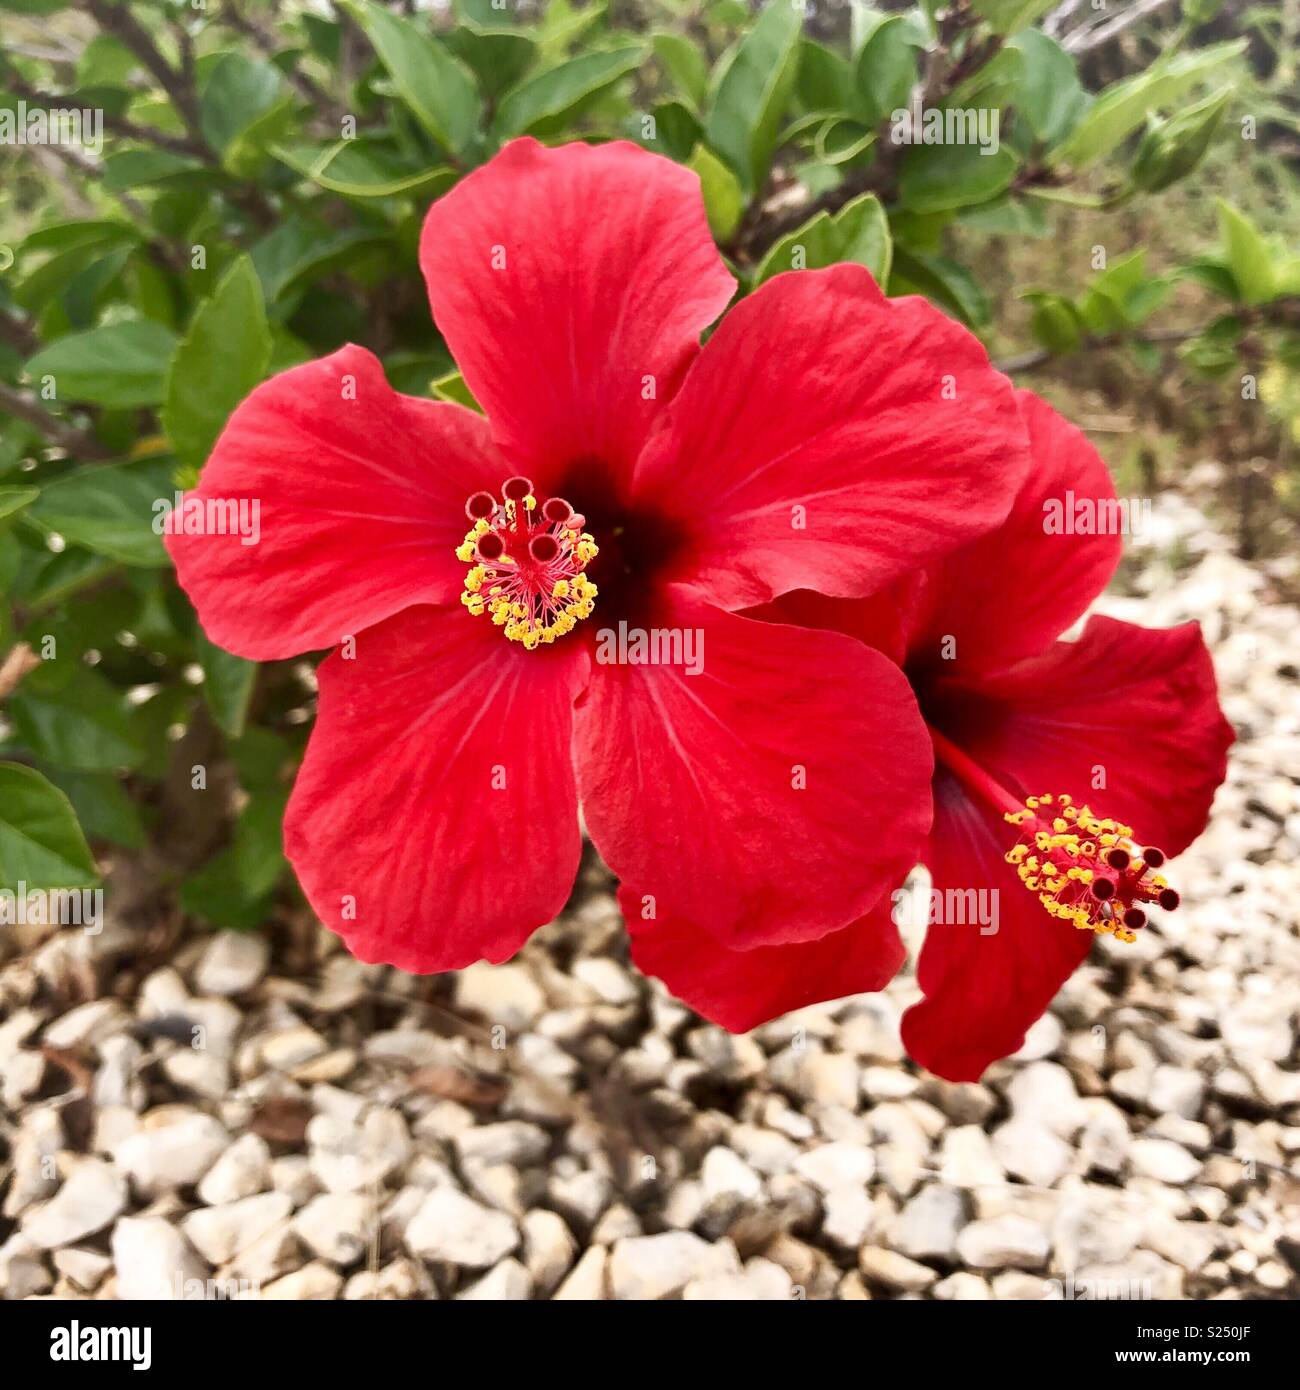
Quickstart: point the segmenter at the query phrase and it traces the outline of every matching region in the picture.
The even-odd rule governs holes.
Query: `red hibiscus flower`
[[[718,942],[741,947],[815,939],[867,910],[914,860],[929,819],[930,744],[897,664],[841,634],[768,623],[736,612],[796,588],[859,597],[998,524],[1029,461],[1013,393],[974,338],[919,299],[886,300],[864,269],[849,266],[777,277],[731,311],[701,351],[699,335],[726,308],[735,287],[709,236],[696,176],[627,143],[547,149],[527,138],[513,143],[430,209],[419,249],[434,318],[484,414],[392,392],[375,357],[354,345],[265,382],[236,410],[203,471],[198,497],[259,503],[260,543],[219,536],[169,536],[179,578],[213,641],[248,658],[271,659],[337,646],[319,669],[319,714],[285,819],[285,849],[314,908],[359,957],[425,973],[507,958],[566,902],[580,857],[579,807],[605,861],[671,915],[695,915]]]
[[[1019,393],[1034,464],[1004,525],[871,600],[848,603],[801,591],[763,608],[765,615],[852,634],[900,661],[913,686],[935,750],[933,827],[921,857],[933,878],[932,910],[917,973],[925,998],[903,1017],[903,1039],[912,1057],[947,1079],[971,1080],[1022,1044],[1025,1033],[1102,933],[1128,942],[1144,927],[1148,905],[1176,908],[1179,896],[1160,874],[1166,856],[1183,850],[1205,825],[1233,735],[1219,708],[1212,665],[1197,624],[1157,632],[1095,615],[1077,641],[1055,641],[1106,585],[1120,558],[1119,507],[1106,467],[1081,433],[1028,391]],[[680,919],[640,922],[636,892],[623,888],[635,960],[705,1015],[738,1032],[794,1007],[863,990],[904,959],[890,896],[855,925],[808,944],[728,952]],[[864,805],[858,820],[870,826],[876,812]]]

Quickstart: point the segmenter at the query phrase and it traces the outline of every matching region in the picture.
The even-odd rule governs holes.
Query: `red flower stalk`
[[[172,534],[167,543],[208,635],[223,648],[263,661],[338,645],[321,667],[319,714],[285,820],[285,849],[314,908],[360,958],[428,972],[505,959],[564,905],[580,859],[579,806],[603,858],[670,917],[694,915],[722,948],[815,940],[871,907],[913,861],[927,826],[931,749],[905,677],[889,658],[841,634],[770,623],[737,612],[796,588],[846,598],[867,594],[998,524],[1029,461],[1013,393],[974,338],[920,299],[887,300],[860,266],[778,276],[731,310],[702,350],[698,338],[727,306],[735,287],[710,238],[695,175],[626,143],[547,149],[526,138],[510,145],[430,209],[419,251],[435,320],[485,414],[392,392],[375,357],[354,345],[265,382],[235,411],[201,477],[199,497],[259,502],[261,542]],[[702,660],[687,666],[670,655],[690,636]],[[669,664],[637,660],[647,641]]]
[[[797,592],[763,608],[764,615],[850,633],[897,659],[912,684],[934,748],[933,826],[921,856],[933,881],[930,922],[917,968],[924,999],[903,1018],[903,1040],[913,1057],[946,1079],[976,1080],[991,1062],[1012,1052],[1101,933],[1127,943],[1145,926],[1147,906],[1176,909],[1179,896],[1159,871],[1204,828],[1233,735],[1219,707],[1212,665],[1197,623],[1159,632],[1093,616],[1077,641],[1056,641],[1106,585],[1121,556],[1117,500],[1106,467],[1082,434],[1031,393],[1018,393],[1034,464],[1004,525],[873,599],[850,603]],[[728,952],[681,920],[641,923],[631,887],[622,890],[636,961],[705,1015],[738,1032],[794,1007],[877,987],[905,957],[888,897],[855,925],[808,944]],[[991,896],[997,912],[977,913],[980,893]],[[875,812],[864,806],[858,821],[870,826]]]

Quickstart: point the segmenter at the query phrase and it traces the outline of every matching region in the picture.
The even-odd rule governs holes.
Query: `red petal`
[[[1066,791],[1095,812],[1131,824],[1140,842],[1157,845],[1170,855],[1179,853],[1205,828],[1215,791],[1226,775],[1226,755],[1234,735],[1219,706],[1212,662],[1197,623],[1157,631],[1095,615],[1077,642],[1058,642],[1045,655],[974,683],[937,687],[934,704],[940,726],[979,763],[1011,787],[1032,794]]]
[[[1120,560],[1122,535],[1047,531],[1063,512],[1068,523],[1109,516],[1096,505],[1114,502],[1117,495],[1105,464],[1082,432],[1027,390],[1016,393],[1029,434],[1032,467],[1004,524],[931,567],[909,652],[913,662],[929,660],[947,672],[996,669],[1026,656],[1036,655],[1072,625],[1105,587]],[[1086,503],[1081,516],[1076,504]]]
[[[1004,518],[1027,464],[1025,437],[1010,383],[993,369],[975,337],[919,298],[886,299],[862,266],[841,265],[777,276],[730,311],[701,354],[636,470],[636,493],[680,519],[694,540],[679,563],[678,577],[704,584],[710,600],[729,608],[752,606],[797,587],[843,597],[860,596],[988,530]],[[950,380],[957,398],[944,399]]]
[[[951,1081],[976,1081],[990,1063],[1019,1049],[1029,1026],[1043,1013],[1062,984],[1088,954],[1094,934],[1050,917],[1002,857],[1013,842],[1007,825],[993,813],[971,802],[950,776],[936,778],[934,831],[924,857],[936,892],[992,891],[997,896],[984,902],[996,905],[996,931],[990,933],[967,897],[951,899],[954,908],[935,915],[946,918],[929,926],[918,963],[918,982],[926,997],[903,1016],[902,1039],[910,1055],[932,1072]]]
[[[704,633],[703,671],[691,676],[680,665],[599,665],[600,647],[591,685],[578,710],[576,732],[583,805],[591,837],[618,876],[655,895],[660,917],[699,921],[725,945],[742,948],[815,939],[863,914],[910,869],[929,821],[930,746],[905,677],[887,658],[840,635],[752,621],[722,612],[670,586],[655,625]]]
[[[495,436],[513,463],[541,485],[577,461],[597,459],[627,478],[651,424],[698,349],[699,333],[723,311],[735,288],[708,231],[698,177],[687,169],[623,141],[594,147],[576,143],[550,150],[528,138],[514,141],[429,209],[419,254],[435,318],[472,392],[490,417]],[[645,399],[645,379],[654,380],[654,398]]]
[[[790,1011],[827,1000],[882,989],[898,971],[906,954],[891,916],[892,901],[889,897],[856,923],[814,941],[791,945],[757,947],[751,950],[729,950],[706,931],[680,919],[642,920],[643,895],[625,885],[618,892],[631,935],[632,959],[643,972],[661,979],[672,993],[704,1017],[735,1033],[743,1032]]]
[[[1095,616],[1077,643],[1059,642],[1045,655],[975,684],[950,683],[934,699],[939,724],[971,757],[1014,793],[1069,792],[1077,802],[1132,825],[1139,841],[1176,855],[1205,827],[1215,790],[1226,774],[1226,753],[1234,735],[1219,709],[1212,666],[1196,623],[1158,632]],[[936,783],[935,826],[925,858],[938,889],[997,889],[1001,923],[992,937],[965,926],[930,927],[919,963],[918,980],[927,997],[904,1017],[903,1036],[908,1049],[926,1067],[951,1080],[975,1080],[990,1062],[1018,1049],[1026,1031],[1087,951],[1093,935],[1049,917],[1002,857],[1012,844],[1010,828],[993,813],[971,803],[946,773]],[[1105,770],[1106,787],[1093,789],[1096,769]]]
[[[250,659],[277,659],[328,646],[415,603],[452,600],[460,591],[465,570],[452,553],[468,529],[463,506],[471,491],[498,486],[504,474],[483,419],[462,407],[398,395],[388,384],[378,361],[361,347],[349,346],[323,359],[286,371],[258,387],[234,412],[204,469],[199,487],[186,496],[207,503],[257,502],[259,535],[253,545],[232,534],[167,535],[165,542],[207,634],[218,645]]]
[[[484,618],[455,607],[410,609],[357,637],[353,661],[340,649],[320,666],[320,711],[285,819],[285,849],[315,910],[361,960],[386,962],[417,974],[459,968],[479,959],[503,961],[565,904],[581,852],[571,748],[572,704],[586,677],[589,658],[577,642],[527,653]]]

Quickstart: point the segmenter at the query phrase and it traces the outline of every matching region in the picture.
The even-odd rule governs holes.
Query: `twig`
[[[164,89],[192,137],[201,146],[206,148],[200,118],[197,92],[184,79],[182,74],[167,62],[144,27],[125,4],[115,4],[108,0],[85,0],[86,6],[102,30],[116,38],[133,52]]]
[[[0,382],[0,407],[36,428],[48,440],[73,456],[88,460],[104,460],[112,455],[93,435],[59,419],[9,385]]]
[[[27,674],[41,665],[41,659],[27,643],[19,642],[11,649],[0,663],[0,699],[4,699],[12,693]]]

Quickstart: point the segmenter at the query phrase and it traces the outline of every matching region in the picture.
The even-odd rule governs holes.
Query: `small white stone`
[[[550,1138],[541,1127],[520,1120],[511,1120],[468,1129],[456,1136],[454,1143],[462,1163],[469,1165],[489,1165],[506,1164],[519,1168],[536,1165],[544,1159],[550,1147]]]
[[[252,1132],[240,1136],[216,1161],[197,1186],[198,1197],[205,1203],[214,1206],[231,1203],[264,1191],[271,1185],[271,1155],[266,1141]]]
[[[1151,1139],[1143,1137],[1134,1141],[1129,1152],[1133,1173],[1176,1186],[1182,1186],[1195,1180],[1201,1172],[1202,1163],[1180,1145],[1166,1139]]]
[[[884,1248],[867,1246],[859,1252],[859,1268],[864,1278],[870,1284],[901,1292],[920,1292],[935,1282],[938,1276],[934,1270],[895,1251]]]
[[[850,1185],[866,1185],[875,1173],[875,1160],[872,1151],[865,1145],[842,1141],[822,1145],[800,1155],[793,1165],[793,1171],[803,1177],[824,1192]]]
[[[631,1004],[638,999],[638,988],[631,976],[614,961],[606,957],[588,957],[578,960],[572,967],[573,975],[589,987],[603,1002],[617,1006]]]
[[[793,1283],[787,1271],[777,1264],[762,1258],[754,1258],[749,1261],[741,1274],[719,1274],[692,1281],[686,1285],[682,1295],[683,1301],[787,1301],[792,1297]]]
[[[478,1301],[528,1301],[532,1296],[532,1279],[523,1265],[513,1258],[507,1258],[499,1263],[488,1273],[457,1295],[457,1300]]]
[[[443,1260],[473,1268],[485,1268],[494,1265],[517,1248],[520,1238],[515,1223],[508,1215],[482,1205],[452,1188],[437,1188],[428,1195],[406,1228],[404,1239],[410,1253],[427,1260]]]
[[[524,1261],[538,1294],[545,1297],[556,1289],[572,1265],[576,1254],[576,1243],[567,1225],[557,1213],[541,1208],[526,1212],[521,1221],[524,1240]]]
[[[71,1244],[102,1229],[120,1215],[127,1205],[127,1189],[125,1180],[110,1164],[95,1158],[85,1158],[78,1163],[53,1198],[28,1213],[22,1223],[23,1235],[38,1249],[51,1249]]]
[[[985,1186],[999,1186],[1005,1182],[1005,1172],[993,1149],[989,1139],[982,1129],[969,1125],[950,1130],[944,1135],[939,1157],[940,1178],[943,1183],[951,1187],[973,1189]]]
[[[212,1117],[198,1112],[186,1112],[167,1117],[166,1122],[138,1130],[120,1142],[114,1150],[114,1161],[130,1178],[136,1189],[147,1199],[177,1188],[197,1183],[227,1148],[229,1137],[224,1127]]]
[[[334,1265],[343,1266],[353,1263],[364,1255],[371,1241],[375,1220],[374,1206],[368,1196],[356,1193],[327,1193],[315,1197],[293,1217],[292,1228],[300,1240],[320,1258]],[[272,1194],[283,1201],[283,1194]]]
[[[266,972],[270,952],[268,939],[257,932],[223,931],[216,934],[200,959],[195,970],[195,986],[199,994],[217,996],[234,996],[247,993],[258,984]]]
[[[962,1261],[973,1269],[992,1270],[1009,1268],[1038,1269],[1046,1262],[1049,1246],[1047,1234],[1032,1220],[1012,1214],[972,1222],[964,1227],[957,1238],[958,1253]]]
[[[512,1032],[524,1032],[538,1017],[545,1007],[545,996],[530,974],[521,966],[477,963],[458,973],[456,988],[457,1003],[460,1008],[484,1016],[489,1022],[502,1024]]]
[[[673,1231],[660,1234],[621,1240],[614,1246],[610,1258],[609,1275],[611,1295],[618,1300],[659,1300],[680,1293],[688,1283],[715,1275],[740,1273],[740,1264],[734,1246],[727,1240],[712,1246],[691,1232]]]
[[[343,1277],[338,1271],[322,1261],[316,1260],[266,1285],[261,1292],[262,1298],[267,1300],[308,1301],[332,1301],[338,1298],[343,1285]]]
[[[289,1199],[281,1193],[270,1192],[254,1195],[218,1206],[206,1206],[188,1214],[181,1222],[182,1231],[198,1251],[213,1265],[226,1264],[288,1217],[292,1209]]]
[[[208,1268],[178,1230],[160,1217],[120,1218],[113,1230],[111,1246],[116,1276],[117,1297],[130,1301],[174,1301],[191,1297],[192,1280],[202,1284],[209,1276]]]
[[[751,1200],[759,1197],[763,1189],[762,1179],[733,1151],[723,1146],[714,1146],[706,1155],[701,1168],[701,1175],[706,1199],[732,1198]]]
[[[607,1283],[609,1253],[604,1246],[594,1245],[587,1249],[553,1296],[553,1301],[603,1301],[609,1298]]]

